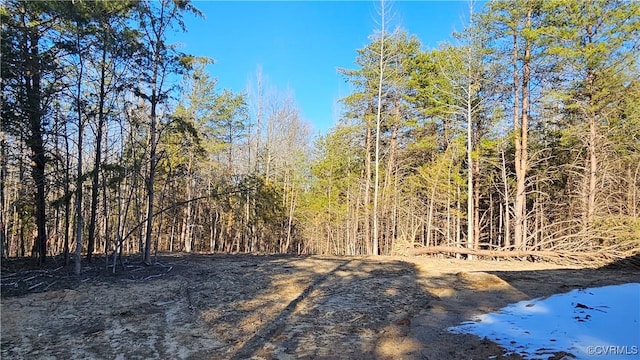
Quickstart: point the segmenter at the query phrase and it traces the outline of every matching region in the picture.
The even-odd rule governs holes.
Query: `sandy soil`
[[[421,257],[320,257],[229,255],[191,255],[162,255],[155,266],[142,266],[134,257],[125,262],[126,272],[119,265],[116,276],[104,269],[100,260],[86,266],[79,278],[52,260],[46,269],[31,268],[23,261],[3,261],[2,268],[1,332],[1,358],[6,359],[378,359],[520,359],[518,354],[507,354],[493,342],[470,335],[451,334],[445,329],[479,314],[496,310],[510,303],[565,292],[578,288],[640,281],[637,269],[622,268],[596,269],[570,269],[551,264],[514,261],[470,261]]]

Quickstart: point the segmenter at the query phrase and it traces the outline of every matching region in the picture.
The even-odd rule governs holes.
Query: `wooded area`
[[[0,169],[0,248],[3,257],[33,256],[43,263],[48,256],[62,255],[67,263],[74,260],[79,274],[80,258],[103,254],[114,261],[119,254],[141,252],[149,265],[155,252],[227,252],[333,254],[337,255],[398,254],[415,247],[434,247],[448,253],[452,247],[469,256],[495,256],[498,251],[574,254],[572,258],[615,259],[640,253],[640,86],[638,64],[640,37],[640,3],[631,0],[488,2],[481,12],[469,14],[468,26],[455,36],[456,41],[425,50],[417,37],[389,25],[384,3],[380,10],[380,29],[372,34],[370,44],[354,52],[357,68],[339,70],[354,91],[344,98],[340,124],[314,139],[291,94],[268,85],[260,69],[245,94],[219,88],[206,69],[213,60],[182,53],[166,39],[169,32],[185,30],[184,15],[200,13],[188,0],[93,2],[28,1],[6,0],[0,7],[2,19],[2,118]]]

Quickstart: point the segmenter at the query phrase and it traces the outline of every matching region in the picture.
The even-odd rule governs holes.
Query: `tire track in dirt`
[[[288,304],[275,318],[276,319],[264,326],[235,353],[231,359],[236,360],[248,359],[255,353],[257,349],[262,348],[265,343],[270,341],[284,330],[286,320],[296,311],[301,302],[308,298],[311,293],[315,290],[333,274],[342,269],[347,267],[353,260],[348,260],[338,265],[328,272],[320,276],[295,299]]]
[[[422,308],[428,307],[432,297],[419,285],[414,265],[404,262],[380,262],[369,259],[353,259],[333,269],[317,280],[286,307],[274,321],[261,330],[234,355],[234,359],[256,358],[261,359],[351,359],[396,358],[399,353],[408,354],[415,353],[420,347],[416,341],[407,337],[411,317]]]

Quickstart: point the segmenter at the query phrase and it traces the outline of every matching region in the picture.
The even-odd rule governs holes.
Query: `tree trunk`
[[[511,244],[510,235],[510,228],[509,195],[508,182],[506,170],[506,163],[504,151],[505,150],[501,149],[502,163],[502,177],[504,188],[504,237],[503,241],[505,246],[509,245]]]
[[[6,140],[6,135],[4,130],[0,130],[0,197],[0,258],[7,258],[8,256],[7,250],[8,250],[7,242],[8,238],[7,233],[8,228],[7,223],[8,217],[8,208],[5,193],[5,187],[7,179],[7,156],[8,152],[7,150],[8,144]]]
[[[474,165],[475,172],[474,177],[473,205],[473,242],[473,249],[479,249],[481,231],[480,220],[480,189],[478,188],[479,170],[479,164],[476,162]]]
[[[371,238],[371,214],[370,199],[371,177],[371,130],[368,124],[367,125],[365,144],[365,153],[364,196],[363,200],[364,216],[364,238],[367,254],[372,254],[373,250]]]
[[[295,192],[292,186],[291,193],[291,202],[289,208],[289,212],[287,228],[286,235],[286,242],[282,252],[287,253],[289,252],[290,244],[291,246],[292,234],[293,222],[295,206]]]
[[[514,99],[514,124],[516,148],[515,160],[516,180],[515,219],[515,231],[514,244],[515,248],[521,248],[526,245],[527,234],[525,216],[526,218],[526,182],[528,167],[528,126],[529,104],[529,86],[531,66],[531,41],[525,38],[525,44],[524,55],[522,59],[522,108],[519,107],[519,94],[518,59],[517,36],[514,32],[513,55]],[[532,11],[528,8],[525,28],[531,28],[531,23]]]
[[[398,190],[398,175],[396,170],[397,164],[398,138],[397,140],[401,117],[399,98],[394,97],[394,121],[392,127],[388,151],[388,159],[386,165],[385,177],[383,189],[383,211],[386,220],[384,249],[380,251],[385,255],[390,253],[391,246],[391,242],[395,239],[396,235],[395,231],[397,227],[396,221]]]
[[[76,183],[76,219],[77,223],[76,236],[75,266],[74,270],[76,275],[80,275],[81,269],[81,264],[82,240],[84,220],[82,211],[83,191],[83,152],[84,122],[81,102],[83,78],[83,55],[79,53],[78,76],[76,99],[78,130],[78,138],[77,142],[78,148],[77,178]],[[80,49],[80,36],[78,33],[77,44],[78,49]]]
[[[101,163],[102,141],[105,118],[104,109],[105,102],[106,60],[107,51],[103,47],[100,68],[100,81],[98,99],[98,122],[96,132],[96,136],[95,145],[96,143],[94,165],[92,173],[92,180],[90,214],[90,218],[88,230],[87,253],[87,260],[91,261],[95,245],[95,238],[97,217],[99,178]]]
[[[429,209],[428,214],[426,234],[426,241],[425,246],[431,246],[431,238],[433,223],[432,225],[435,203],[435,199],[437,187],[437,182],[434,182],[430,198]]]
[[[382,90],[385,66],[385,50],[384,46],[385,40],[385,5],[383,0],[381,0],[381,22],[380,20],[381,28],[380,44],[378,84],[377,105],[376,122],[375,145],[375,155],[374,165],[375,169],[374,182],[373,215],[372,220],[373,224],[372,255],[379,255],[379,211],[378,206],[379,198],[380,142],[382,99]]]
[[[105,260],[107,266],[108,264],[108,253],[111,246],[110,241],[109,216],[109,209],[107,193],[107,183],[106,174],[103,172],[101,177],[102,181],[101,188],[102,186],[103,210],[103,222],[104,248]],[[105,145],[109,144],[108,143],[108,126],[106,129],[107,133],[105,135]],[[105,155],[105,162],[108,163],[107,152]],[[107,146],[104,147],[107,148]]]
[[[188,253],[192,251],[192,242],[189,231],[189,227],[191,226],[191,217],[192,209],[191,202],[188,202],[186,207],[184,209],[182,220],[181,239],[181,243],[184,244],[184,251]],[[187,175],[185,181],[186,200],[190,200],[192,195],[191,182],[191,178],[192,158],[193,158],[192,154],[189,154],[189,158],[187,166]]]
[[[157,86],[156,83],[158,75],[158,70],[159,64],[154,64],[152,89],[151,102],[150,124],[149,135],[149,143],[150,151],[147,184],[147,219],[144,248],[144,263],[151,266],[151,246],[153,230],[153,221],[154,197],[155,193],[154,189],[157,160],[156,156],[157,146],[157,115],[156,110],[158,102]]]
[[[64,199],[65,207],[65,219],[64,242],[64,262],[65,266],[68,265],[70,260],[69,255],[69,242],[70,238],[71,216],[71,196],[70,185],[71,181],[70,176],[71,166],[69,142],[69,136],[68,131],[67,124],[66,121],[64,127],[65,135],[64,133],[65,147],[65,162],[64,187],[65,201]]]
[[[45,155],[42,122],[40,57],[39,48],[40,36],[38,30],[30,27],[26,16],[23,12],[23,22],[26,33],[23,45],[24,56],[23,58],[26,62],[26,70],[24,74],[29,124],[29,134],[27,140],[31,153],[32,166],[31,171],[36,187],[35,201],[36,209],[36,226],[37,232],[34,246],[38,264],[44,263],[46,259],[47,249],[46,218],[46,181],[45,168],[47,160]]]
[[[593,222],[593,219],[595,211],[595,202],[597,187],[597,170],[598,166],[597,147],[597,128],[596,115],[592,110],[594,82],[594,74],[588,71],[587,77],[588,85],[587,83],[588,105],[587,113],[589,124],[588,153],[589,158],[588,171],[588,184],[586,200],[585,229],[589,231]]]
[[[472,155],[473,147],[472,125],[473,121],[472,104],[471,73],[471,64],[468,64],[468,74],[466,94],[467,94],[466,103],[467,137],[467,244],[467,248],[472,249],[474,248],[475,231],[474,220],[474,209],[473,198],[474,194],[473,163]],[[473,255],[469,254],[469,259],[471,259]]]
[[[526,40],[523,62],[522,93],[522,98],[521,133],[520,137],[521,141],[521,154],[519,167],[520,169],[520,175],[517,180],[517,192],[520,198],[521,211],[520,216],[522,223],[521,239],[519,241],[521,247],[527,247],[527,205],[526,183],[529,164],[528,159],[528,119],[530,110],[530,90],[531,56],[531,40]],[[532,12],[530,8],[527,13],[527,19],[526,28],[531,29],[531,22]]]

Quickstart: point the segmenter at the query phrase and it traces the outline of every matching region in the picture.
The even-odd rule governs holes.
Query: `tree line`
[[[477,14],[470,10],[468,25],[454,36],[455,41],[425,50],[417,37],[389,25],[385,3],[381,4],[380,29],[373,33],[369,44],[356,52],[357,68],[339,70],[354,91],[342,100],[341,122],[313,140],[291,93],[270,86],[260,69],[243,94],[221,88],[206,70],[213,60],[182,53],[168,41],[168,33],[185,30],[184,15],[202,15],[188,0],[98,2],[8,1],[2,5],[2,113],[0,215],[2,256],[34,256],[41,262],[51,255],[61,255],[67,263],[74,259],[78,273],[81,258],[103,253],[112,263],[123,253],[140,252],[148,264],[157,251],[358,254],[395,254],[414,247],[465,249],[468,254],[490,250],[573,252],[620,255],[636,252],[640,244],[640,92],[637,58],[640,35],[640,4],[632,1],[601,0],[588,2],[523,0],[487,3]]]
[[[619,254],[637,251],[640,237],[639,201],[640,141],[637,52],[640,26],[640,5],[636,2],[602,0],[593,2],[553,1],[488,2],[477,15],[470,6],[470,19],[464,30],[454,35],[456,41],[423,51],[419,39],[400,29],[375,32],[369,45],[358,51],[357,68],[341,70],[355,91],[343,100],[345,111],[343,122],[319,140],[315,149],[320,153],[312,160],[312,211],[308,214],[319,226],[311,227],[316,251],[350,254],[387,254],[409,247],[463,248],[474,250],[560,251]]]

